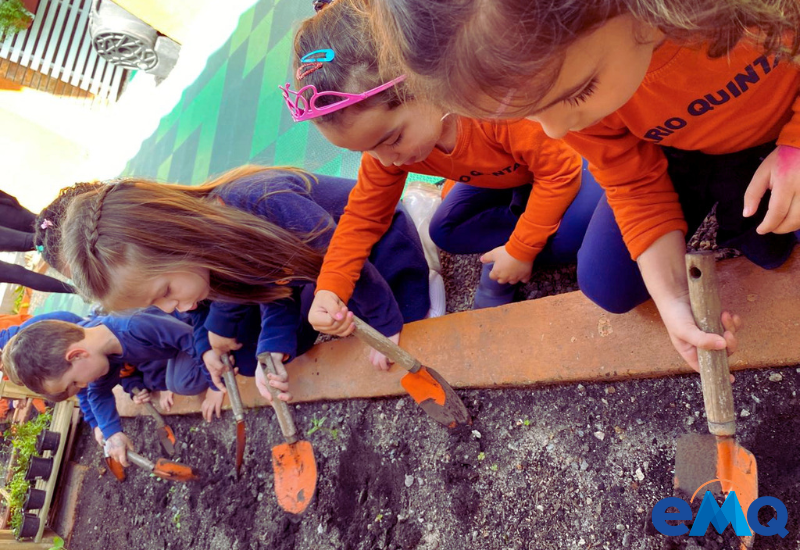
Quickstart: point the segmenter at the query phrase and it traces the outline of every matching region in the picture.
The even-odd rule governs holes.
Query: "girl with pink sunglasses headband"
[[[383,232],[401,196],[409,172],[438,176],[458,181],[431,221],[430,237],[441,248],[453,253],[481,253],[485,264],[475,301],[475,307],[497,306],[512,301],[517,283],[529,280],[535,262],[537,266],[575,261],[576,253],[601,192],[578,155],[561,142],[547,138],[537,125],[527,122],[492,124],[449,115],[433,104],[413,98],[406,87],[404,75],[381,76],[378,66],[378,44],[372,37],[365,2],[358,0],[338,0],[302,24],[295,37],[296,91],[281,87],[295,122],[310,120],[333,145],[364,153],[358,179],[325,258],[309,316],[310,323],[319,331],[342,336],[353,330],[346,305],[361,265]]]

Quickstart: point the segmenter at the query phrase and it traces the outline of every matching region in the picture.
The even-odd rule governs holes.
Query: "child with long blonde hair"
[[[459,113],[494,118],[525,117],[540,123],[549,136],[563,138],[588,160],[607,193],[608,203],[589,229],[579,260],[579,284],[591,299],[612,310],[624,311],[652,296],[676,348],[690,365],[697,368],[696,348],[717,349],[734,346],[738,318],[724,312],[725,337],[703,333],[691,315],[683,257],[686,241],[717,202],[718,244],[739,248],[749,259],[768,270],[782,264],[792,251],[800,224],[800,118],[797,113],[800,72],[792,61],[800,46],[800,3],[793,0],[630,0],[502,1],[454,0],[374,0],[376,31],[386,40],[386,55],[405,68],[417,91]],[[634,261],[605,263],[606,277],[584,280],[580,265],[584,257],[614,260],[623,240]],[[618,280],[635,280],[641,270],[638,289],[621,302],[613,300]]]
[[[222,353],[234,352],[241,374],[256,374],[256,355],[271,352],[280,365],[309,350],[318,335],[305,321],[322,258],[353,181],[309,174],[297,169],[248,166],[231,171],[199,187],[161,184],[131,177],[72,198],[61,226],[61,254],[80,292],[111,310],[154,305],[165,311],[192,312],[206,336],[195,334],[196,349],[221,390]],[[363,270],[350,304],[368,323],[387,336],[398,334],[404,323],[423,318],[429,310],[428,271],[419,238],[407,215],[399,209],[392,220],[392,227]],[[282,400],[289,398],[286,372],[269,383],[283,391]],[[256,330],[251,354],[235,353]],[[385,365],[386,358],[373,350],[373,363]],[[265,380],[257,378],[258,389],[269,399]]]

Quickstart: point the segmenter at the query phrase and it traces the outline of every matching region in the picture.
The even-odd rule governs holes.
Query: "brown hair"
[[[4,371],[13,383],[23,385],[32,391],[45,396],[54,401],[62,401],[68,398],[67,391],[54,395],[47,394],[44,389],[44,382],[60,379],[72,364],[66,358],[69,346],[84,339],[85,335],[84,329],[76,324],[58,320],[43,320],[25,327],[9,340],[2,353],[2,360]]]
[[[314,281],[319,273],[323,252],[308,244],[326,228],[309,235],[298,235],[250,213],[226,206],[209,195],[217,188],[245,177],[253,178],[272,169],[256,166],[245,166],[230,171],[198,187],[158,183],[136,178],[123,179],[72,199],[62,226],[62,248],[74,282],[81,293],[111,309],[135,307],[141,283],[164,273],[188,267],[203,268],[210,270],[210,298],[242,303],[266,303],[288,296],[291,290],[275,281],[290,280]],[[137,284],[115,285],[116,269],[134,267],[139,277]],[[290,172],[303,180],[309,190],[313,176],[294,168],[273,168]]]
[[[478,103],[479,97],[507,103],[506,116],[523,116],[547,94],[558,76],[566,50],[574,41],[619,15],[632,14],[637,21],[661,29],[669,39],[683,43],[709,43],[709,56],[722,57],[745,36],[756,39],[767,52],[795,56],[800,44],[800,3],[796,0],[560,0],[556,2],[549,0],[373,0],[375,32],[387,46],[382,51],[382,66],[406,66],[413,89],[450,110],[475,116],[491,116],[497,106]]]
[[[323,63],[321,68],[308,74],[301,80],[294,79],[296,89],[312,84],[318,92],[331,91],[350,93],[360,93],[374,88],[399,76],[401,72],[390,76],[389,71],[380,71],[378,64],[378,44],[372,33],[368,8],[365,0],[338,0],[321,8],[317,14],[303,21],[295,35],[293,65],[295,72],[301,64],[301,58],[311,52],[322,49],[332,49],[335,53],[334,61]],[[351,106],[313,119],[316,124],[337,123],[346,112],[359,111],[383,105],[392,109],[411,99],[403,82],[399,82],[390,88]],[[316,101],[317,106],[329,105],[341,100],[333,96],[321,96]],[[309,90],[303,94],[307,101],[312,96]]]
[[[35,242],[37,246],[42,247],[40,251],[44,260],[51,266],[64,274],[63,262],[60,256],[60,226],[70,201],[75,197],[92,190],[97,190],[102,183],[98,182],[80,182],[68,187],[62,188],[55,199],[38,214],[35,223]],[[45,221],[50,222],[43,229],[42,225]]]

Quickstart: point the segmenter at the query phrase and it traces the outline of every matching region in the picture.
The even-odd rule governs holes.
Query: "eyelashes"
[[[397,138],[393,143],[386,145],[391,148],[397,147],[400,143],[402,141],[403,135],[404,134],[400,133]]]
[[[578,107],[580,104],[585,102],[596,90],[598,84],[597,80],[593,78],[587,84],[580,92],[573,96],[568,98],[564,99],[564,102],[573,107]]]

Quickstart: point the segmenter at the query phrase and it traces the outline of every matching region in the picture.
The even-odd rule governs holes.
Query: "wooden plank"
[[[609,314],[597,307],[580,293],[576,292],[489,309],[459,313],[408,324],[403,329],[400,344],[426,365],[433,367],[455,388],[529,387],[548,384],[667,376],[692,372],[672,346],[652,301],[624,315]],[[739,351],[730,358],[732,370],[800,365],[800,249],[796,250],[784,267],[768,272],[741,258],[719,262],[718,271],[723,306],[742,315],[745,325],[739,334]],[[403,395],[399,380],[405,373],[395,366],[389,373],[377,373],[368,360],[368,348],[353,337],[320,344],[287,366],[294,402]],[[246,407],[265,406],[264,401],[257,392],[252,378],[239,377],[240,391]],[[177,397],[170,414],[199,413],[200,397]],[[141,413],[122,392],[117,393],[117,405],[122,414],[130,417]]]
[[[72,420],[72,412],[74,405],[73,400],[68,400],[57,403],[54,408],[50,429],[53,431],[58,431],[61,435],[59,446],[53,458],[53,469],[50,477],[45,483],[38,479],[37,484],[43,483],[47,492],[45,503],[37,514],[41,521],[40,522],[39,530],[33,542],[41,542],[56,485],[69,430]],[[46,451],[46,455],[52,452]]]

